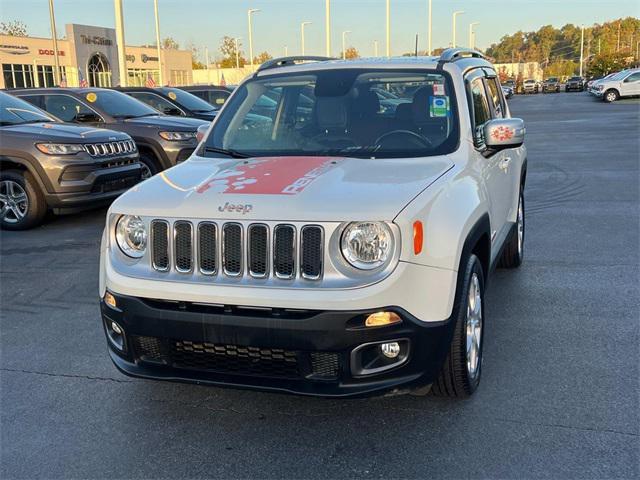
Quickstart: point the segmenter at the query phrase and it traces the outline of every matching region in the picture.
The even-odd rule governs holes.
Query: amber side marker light
[[[117,303],[115,298],[111,293],[107,292],[106,291],[104,298],[105,304],[111,307],[112,308],[117,308]]]
[[[389,312],[383,311],[381,312],[377,312],[369,315],[365,322],[365,327],[376,327],[390,325],[402,322],[402,319],[395,312]]]
[[[415,256],[421,253],[423,248],[423,225],[421,221],[415,221],[413,225],[414,252]]]

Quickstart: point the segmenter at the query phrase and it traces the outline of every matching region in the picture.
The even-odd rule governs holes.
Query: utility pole
[[[386,56],[389,57],[391,56],[390,24],[390,0],[386,0]]]
[[[204,47],[205,65],[207,70],[209,70],[209,54],[208,47],[206,46]]]
[[[457,16],[466,13],[463,11],[454,11],[452,15],[452,48],[456,48],[456,20]]]
[[[128,86],[128,74],[126,64],[125,39],[124,28],[122,0],[114,0],[115,14],[116,37],[117,45],[120,82],[120,86],[124,87]]]
[[[580,55],[580,59],[579,76],[582,77],[583,73],[584,50],[584,25],[582,25],[581,30],[581,40]]]
[[[303,21],[305,22],[301,22],[301,53],[304,57],[305,53],[305,26],[313,23],[309,21]]]
[[[374,40],[374,57],[378,57],[378,41],[376,40]]]
[[[432,0],[428,0],[428,44],[427,53],[430,57],[432,54]]]
[[[329,57],[331,56],[331,44],[330,21],[330,0],[325,0],[325,30],[326,56]]]
[[[241,40],[241,37],[236,37],[235,39],[234,37],[235,45],[236,67],[238,70],[240,67],[240,61],[239,44],[239,40]]]
[[[620,48],[620,39],[621,27],[621,23],[622,22],[618,21],[618,25],[617,40],[617,44],[616,53],[619,52]]]
[[[50,19],[52,38],[53,43],[54,57],[55,69],[54,76],[55,84],[58,85],[60,84],[60,75],[59,56],[57,38],[57,34],[55,22],[54,7],[53,0],[49,0],[49,5]],[[38,76],[37,70],[34,74],[37,79]]]
[[[249,42],[249,46],[250,64],[253,68],[254,64],[253,48],[252,25],[252,14],[260,11],[260,9],[249,9],[247,13],[248,17]]]
[[[346,35],[349,33],[351,33],[351,31],[343,31],[342,34],[342,58],[345,59],[346,59]]]
[[[471,22],[469,25],[469,48],[473,49],[474,47],[474,26],[479,24],[481,22]]]
[[[164,85],[163,76],[163,66],[161,52],[162,54],[160,35],[159,19],[158,6],[158,0],[154,0],[154,4],[155,26],[156,32],[157,54],[158,58],[159,80],[159,85],[162,86]],[[208,68],[208,55],[207,57],[207,70]]]

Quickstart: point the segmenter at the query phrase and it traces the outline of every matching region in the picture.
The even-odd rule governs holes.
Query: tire
[[[520,267],[523,261],[524,255],[525,225],[525,201],[523,191],[524,190],[520,189],[518,208],[517,220],[504,248],[498,263],[499,268],[511,269]]]
[[[141,174],[141,181],[145,180],[158,173],[161,169],[155,157],[151,154],[145,152],[141,152],[139,157],[139,161],[141,165],[142,169]]]
[[[602,99],[603,97],[604,102],[609,103],[616,102],[619,98],[619,93],[614,89],[609,89],[604,93]]]
[[[0,171],[0,228],[7,230],[24,230],[32,228],[40,224],[46,215],[47,207],[44,197],[35,179],[28,171],[14,170]]]
[[[432,386],[431,391],[433,396],[456,398],[466,398],[472,395],[478,387],[481,375],[483,334],[484,302],[484,276],[482,266],[477,256],[471,254],[463,267],[464,275],[460,290],[457,294],[451,321],[455,322],[453,337],[448,354],[437,379]],[[468,339],[471,342],[467,348]]]

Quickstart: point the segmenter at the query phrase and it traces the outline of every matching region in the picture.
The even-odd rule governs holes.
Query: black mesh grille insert
[[[334,379],[338,377],[339,369],[339,359],[338,354],[325,352],[312,352],[310,355],[313,375],[327,379]]]
[[[274,231],[274,270],[276,275],[281,278],[293,278],[295,273],[295,228],[290,225],[278,225]]]
[[[217,273],[217,262],[216,255],[217,251],[216,242],[216,226],[212,223],[201,223],[199,226],[199,265],[200,271],[204,274],[211,275]]]
[[[284,378],[300,378],[298,363],[297,352],[279,349],[252,347],[183,341],[175,341],[170,344],[172,362],[175,367],[202,370],[215,371],[225,373]]]
[[[304,278],[313,279],[318,279],[322,273],[323,249],[323,235],[321,227],[317,226],[305,226],[301,232],[301,271]]]
[[[152,260],[154,268],[158,270],[165,271],[169,269],[169,254],[168,231],[168,224],[163,221],[153,221],[151,229],[152,243]]]
[[[243,253],[242,236],[242,227],[238,224],[225,224],[223,227],[223,262],[225,273],[229,275],[240,275],[242,272],[242,257]]]
[[[192,228],[191,222],[179,221],[174,224],[175,244],[175,269],[181,272],[190,272],[193,265],[193,251]]]
[[[257,277],[265,277],[268,272],[268,229],[266,225],[251,225],[248,230],[248,245],[249,249],[248,254],[250,275]]]
[[[140,358],[141,360],[150,362],[161,363],[165,363],[167,360],[165,348],[160,340],[154,337],[138,336],[134,336],[132,339],[136,353]]]

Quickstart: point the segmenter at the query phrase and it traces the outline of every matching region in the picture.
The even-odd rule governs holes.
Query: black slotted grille
[[[192,226],[190,222],[180,221],[174,224],[175,242],[175,267],[177,271],[185,273],[191,271],[193,266],[193,249]]]
[[[337,353],[323,352],[312,352],[310,355],[313,375],[325,379],[334,379],[338,377],[339,371],[339,357]]]
[[[254,224],[249,227],[248,232],[248,252],[249,272],[252,276],[260,278],[266,277],[268,273],[268,266],[269,262],[268,257],[269,252],[268,229],[266,225]]]
[[[200,272],[206,275],[214,275],[217,271],[217,238],[216,225],[212,223],[201,223],[199,226],[199,264]]]
[[[158,220],[152,222],[151,232],[152,238],[152,260],[154,268],[161,271],[166,271],[169,267],[169,260],[168,223],[163,221],[156,221]]]
[[[301,232],[301,273],[304,278],[314,280],[319,278],[322,274],[323,256],[323,232],[321,226],[304,226]]]
[[[223,265],[226,275],[237,276],[242,273],[242,258],[243,254],[242,235],[242,229],[241,225],[233,223],[224,224],[223,231]]]
[[[282,278],[292,278],[295,274],[295,245],[296,241],[295,234],[295,228],[290,225],[279,225],[275,228],[274,235],[274,271],[277,277]]]

